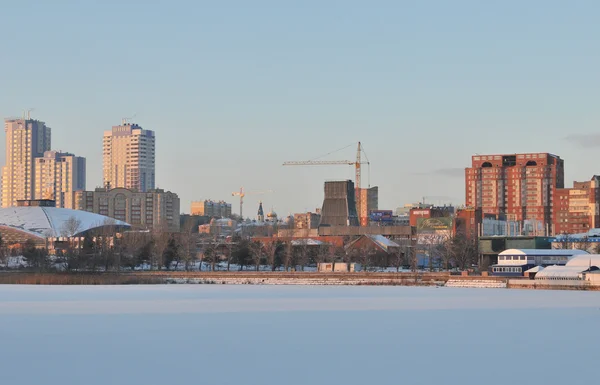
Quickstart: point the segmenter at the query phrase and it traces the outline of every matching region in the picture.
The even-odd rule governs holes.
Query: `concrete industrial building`
[[[177,194],[159,189],[150,190],[146,192],[139,192],[122,188],[109,189],[99,188],[94,191],[79,191],[74,193],[75,209],[99,214],[129,223],[136,229],[164,230],[174,232],[180,231],[180,201]]]
[[[105,131],[103,141],[103,182],[105,188],[124,188],[141,192],[145,192],[155,188],[155,135],[153,131],[143,129],[139,125],[128,123],[124,120],[120,126],[113,126],[111,131]]]
[[[472,157],[472,167],[466,169],[466,206],[481,209],[483,214],[492,214],[501,216],[510,221],[536,220],[549,228],[553,222],[553,203],[555,191],[564,187],[564,162],[560,157],[547,153],[529,153],[525,154],[497,155],[477,155]]]
[[[600,176],[593,176],[590,181],[580,182],[574,182],[572,188],[557,189],[554,198],[554,230],[554,234],[571,234],[584,233],[594,228],[600,228]]]
[[[201,200],[203,201],[193,201],[191,204],[191,215],[198,215],[203,216],[223,218],[227,218],[231,217],[232,213],[232,205],[223,201]]]
[[[35,199],[35,179],[34,158],[43,156],[45,151],[49,151],[51,144],[51,129],[43,122],[27,118],[19,119],[10,118],[5,120],[5,129],[6,137],[5,154],[6,158],[5,165],[2,170],[2,207],[12,207],[17,205],[17,200]]]
[[[329,181],[325,182],[324,191],[324,200],[321,212],[321,219],[320,226],[359,226],[359,221],[356,208],[354,183],[349,179],[344,181]]]
[[[50,199],[56,201],[56,207],[63,208],[74,208],[73,195],[73,191],[85,190],[86,186],[86,159],[73,154],[54,151],[46,151],[43,157],[35,158],[34,163],[35,186],[34,199]]]

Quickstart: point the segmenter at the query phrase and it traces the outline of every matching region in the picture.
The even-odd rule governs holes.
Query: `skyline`
[[[424,196],[450,196],[456,204],[464,203],[464,172],[473,154],[552,152],[565,160],[565,186],[600,173],[589,158],[600,144],[596,103],[600,92],[599,55],[594,48],[599,29],[594,20],[600,5],[584,0],[567,8],[559,2],[481,4],[471,1],[435,5],[381,2],[386,8],[361,7],[359,2],[329,3],[304,2],[296,7],[268,1],[224,5],[175,1],[138,6],[133,2],[96,5],[40,4],[34,8],[16,2],[6,6],[7,15],[27,13],[32,29],[19,29],[20,19],[7,17],[0,30],[8,37],[3,50],[14,54],[0,64],[0,116],[9,117],[33,107],[32,118],[46,122],[53,130],[53,149],[68,151],[87,158],[88,191],[102,184],[102,133],[137,111],[135,123],[156,133],[156,186],[179,194],[182,212],[189,212],[191,201],[205,199],[229,201],[237,213],[239,200],[230,194],[243,186],[247,191],[272,189],[274,194],[245,198],[245,214],[254,216],[260,199],[281,216],[322,206],[323,182],[330,179],[353,179],[353,167],[281,167],[284,161],[312,159],[360,140],[371,162],[371,174],[363,173],[363,185],[380,186],[380,208],[389,209],[420,200]],[[323,159],[353,159],[353,148]],[[26,50],[43,59],[44,65],[14,53]],[[172,172],[177,164],[187,165],[180,172]],[[56,28],[44,28],[49,18]]]

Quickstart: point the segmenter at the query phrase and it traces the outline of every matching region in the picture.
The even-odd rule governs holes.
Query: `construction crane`
[[[247,195],[257,195],[262,194],[271,193],[274,191],[272,190],[258,191],[246,192],[244,191],[244,187],[241,187],[239,191],[240,192],[234,192],[233,191],[232,196],[239,196],[240,198],[240,216],[243,220],[243,207],[244,197]]]
[[[315,160],[303,161],[287,161],[283,163],[283,166],[315,166],[338,165],[353,165],[355,168],[355,194],[359,219],[363,203],[361,197],[361,168],[362,164],[371,165],[362,147],[361,142],[358,142],[356,156],[356,160],[326,161]],[[365,154],[366,162],[361,159],[361,154]],[[347,146],[339,150],[333,151],[336,152],[349,147]],[[325,155],[332,154],[330,153]]]

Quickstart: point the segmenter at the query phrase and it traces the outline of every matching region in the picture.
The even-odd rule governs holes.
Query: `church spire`
[[[257,216],[257,218],[259,222],[264,222],[265,216],[264,217],[264,212],[263,208],[262,201],[260,201]]]

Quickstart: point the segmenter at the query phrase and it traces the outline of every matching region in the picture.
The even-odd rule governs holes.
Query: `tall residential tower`
[[[76,191],[86,190],[86,159],[72,154],[53,151],[46,151],[43,157],[35,159],[34,172],[35,170],[35,199],[50,199],[56,201],[56,207],[74,209],[73,194]]]
[[[141,192],[145,192],[155,188],[155,136],[153,131],[143,129],[138,125],[123,121],[121,126],[113,126],[111,131],[105,131],[103,142],[103,177],[104,187],[109,189],[121,187]]]
[[[547,153],[526,153],[528,154],[477,155],[472,157],[472,167],[466,169],[466,206],[481,210],[483,215],[490,214],[505,218],[512,221],[520,221],[529,220],[538,222],[548,228],[553,222],[553,208],[556,198],[556,190],[564,188],[564,162],[560,157]]]
[[[49,151],[51,143],[51,129],[46,126],[44,122],[27,118],[19,119],[14,119],[10,118],[5,120],[6,146],[6,160],[5,165],[2,170],[2,207],[11,207],[17,205],[17,200],[26,200],[35,198],[35,179],[34,158],[43,156],[45,151]]]

